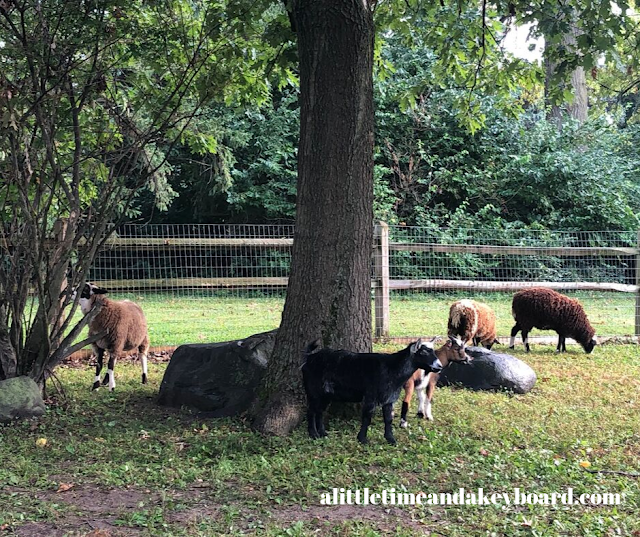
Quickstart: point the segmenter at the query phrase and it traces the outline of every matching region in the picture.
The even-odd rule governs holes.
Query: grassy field
[[[128,298],[140,302],[148,319],[151,341],[153,346],[165,346],[236,339],[275,328],[279,325],[284,302],[283,298],[239,298],[179,297],[172,295],[154,294],[132,295],[114,295],[114,298]],[[446,334],[449,305],[455,300],[466,295],[444,294],[422,294],[402,296],[393,294],[390,303],[391,337],[408,337]],[[627,336],[634,334],[634,296],[616,293],[601,294],[589,293],[580,293],[576,295],[584,306],[597,335],[612,336]],[[496,312],[498,335],[507,338],[514,323],[511,313],[511,295],[504,293],[479,295],[477,299],[487,302]],[[554,332],[533,330],[530,336],[555,336]]]
[[[634,345],[603,345],[588,356],[573,346],[566,355],[554,355],[552,347],[537,345],[530,355],[514,351],[537,371],[539,381],[531,393],[521,396],[446,388],[437,390],[432,424],[412,418],[408,429],[395,428],[398,446],[387,446],[382,435],[381,416],[377,415],[370,430],[370,445],[356,443],[357,421],[329,420],[329,438],[314,442],[307,438],[304,425],[287,438],[263,437],[253,432],[244,418],[212,420],[154,404],[166,363],[150,364],[150,385],[140,386],[138,364],[124,362],[117,367],[118,391],[88,391],[94,375],[90,367],[58,369],[66,397],[55,400],[43,419],[0,427],[0,533],[23,535],[351,535],[512,535],[517,536],[640,535],[640,349]],[[622,506],[511,506],[505,509],[491,506],[423,506],[407,507],[321,506],[320,496],[334,487],[379,491],[392,488],[414,492],[456,492],[462,486],[468,491],[510,492],[516,487],[529,493],[565,492],[568,486],[580,493],[617,493],[623,495]]]

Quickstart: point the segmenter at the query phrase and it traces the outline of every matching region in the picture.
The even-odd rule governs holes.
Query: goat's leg
[[[97,358],[96,371],[94,382],[92,386],[92,390],[97,390],[100,386],[100,375],[103,365],[104,349],[99,348],[93,344],[92,346]]]
[[[420,391],[425,399],[424,404],[424,415],[428,421],[433,421],[432,411],[431,410],[433,397],[434,395],[436,386],[439,378],[439,374],[435,373],[430,373],[429,376],[428,383],[425,389]]]
[[[316,412],[310,403],[309,403],[307,411],[308,431],[309,437],[313,439],[319,438],[319,435],[317,431],[316,418]]]
[[[367,434],[368,428],[371,422],[373,414],[375,410],[375,404],[370,402],[365,399],[363,403],[362,412],[362,421],[361,428],[357,436],[358,441],[363,444],[365,444],[368,442],[367,438]]]
[[[324,425],[323,420],[324,411],[326,410],[329,405],[329,401],[323,401],[320,406],[319,410],[316,414],[316,430],[319,437],[326,437],[327,435]]]
[[[410,403],[412,398],[415,387],[415,382],[412,376],[405,384],[404,389],[405,393],[404,398],[402,403],[401,416],[400,426],[404,428],[408,427],[407,416],[408,412]]]
[[[307,422],[308,420],[308,433],[311,439],[316,439],[327,434],[324,431],[324,427],[322,423],[322,415],[323,411],[322,404],[319,400],[313,399],[308,399]],[[318,423],[320,427],[323,434],[322,435],[318,429]]]
[[[393,403],[389,403],[382,406],[383,416],[385,428],[384,436],[388,443],[392,445],[396,444],[392,429],[392,425],[393,415],[392,417]]]
[[[518,333],[522,328],[518,322],[517,321],[511,331],[511,334],[509,346],[510,349],[514,349],[515,345],[515,338]]]

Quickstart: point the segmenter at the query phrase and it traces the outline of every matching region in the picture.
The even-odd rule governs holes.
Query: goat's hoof
[[[426,418],[425,417],[424,413],[422,412],[418,412],[417,414],[417,418],[422,419]]]
[[[386,438],[387,442],[391,445],[396,445],[396,439],[393,437],[389,437],[391,438]]]
[[[106,375],[102,381],[102,386],[104,386],[108,385],[109,381],[109,377],[107,376]]]
[[[99,389],[101,385],[100,382],[96,381],[92,386],[91,391],[94,391]]]
[[[405,420],[401,420],[400,425],[401,427],[406,428],[408,427],[408,422]]]
[[[328,436],[326,431],[320,431],[322,432],[318,432],[318,436],[319,438],[323,438]]]
[[[146,374],[143,374],[142,377],[142,384],[147,384],[147,378]]]
[[[368,439],[366,437],[362,437],[358,435],[358,437],[357,438],[360,443],[364,445],[368,444]]]

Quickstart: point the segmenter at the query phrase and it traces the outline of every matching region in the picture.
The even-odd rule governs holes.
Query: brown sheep
[[[516,323],[511,332],[510,348],[514,348],[516,334],[521,331],[527,353],[530,349],[528,335],[533,327],[543,330],[555,330],[559,335],[556,352],[566,352],[565,338],[569,337],[575,340],[582,346],[586,353],[590,353],[596,344],[595,331],[590,324],[581,304],[577,301],[548,288],[540,287],[534,287],[517,292],[513,297],[512,306],[512,312]]]
[[[489,350],[496,341],[496,331],[495,314],[491,308],[486,304],[472,300],[464,299],[453,303],[450,308],[448,324],[448,335],[458,336],[466,343],[472,342],[476,346],[481,344]]]
[[[147,355],[149,347],[149,340],[146,320],[143,311],[136,303],[126,300],[118,301],[101,298],[107,291],[87,282],[82,291],[80,299],[81,312],[86,315],[92,308],[98,299],[102,307],[99,313],[89,324],[89,336],[106,331],[106,335],[91,345],[97,358],[96,374],[92,390],[100,388],[100,375],[103,365],[103,359],[105,351],[109,352],[108,372],[105,376],[102,385],[108,384],[111,391],[115,389],[114,369],[117,358],[127,351],[136,350],[140,356],[142,368],[142,383],[147,384]]]

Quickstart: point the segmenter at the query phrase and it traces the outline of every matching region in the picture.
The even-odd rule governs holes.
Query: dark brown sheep
[[[548,288],[536,287],[517,292],[513,297],[512,306],[512,312],[516,323],[511,332],[510,348],[514,348],[516,334],[521,331],[526,350],[530,351],[528,335],[533,327],[543,330],[555,330],[559,335],[556,352],[566,352],[565,338],[569,337],[575,340],[582,346],[586,353],[590,353],[596,344],[595,333],[587,317],[581,304],[577,301]]]

